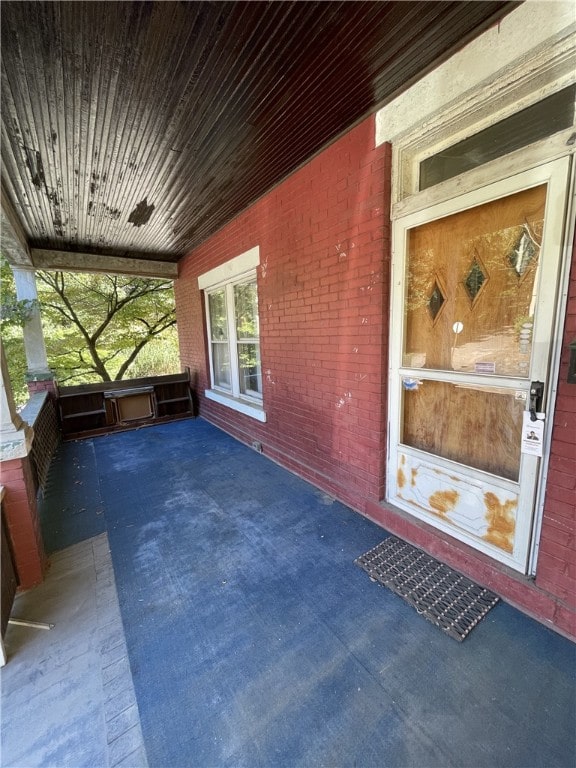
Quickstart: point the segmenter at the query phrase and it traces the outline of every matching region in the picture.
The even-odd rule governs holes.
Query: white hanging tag
[[[523,415],[522,436],[521,453],[533,455],[541,457],[543,454],[543,446],[545,417],[545,413],[536,413],[537,420],[532,421],[530,411],[524,411]]]

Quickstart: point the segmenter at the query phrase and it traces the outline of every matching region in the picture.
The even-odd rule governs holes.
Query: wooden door
[[[568,165],[560,161],[399,220],[395,225],[393,332],[401,327],[400,342],[393,346],[391,373],[391,446],[388,477],[388,498],[399,506],[519,570],[526,569],[540,458],[521,453],[523,423],[531,380],[546,381],[557,293]]]

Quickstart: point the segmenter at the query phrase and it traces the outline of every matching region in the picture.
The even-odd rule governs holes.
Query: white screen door
[[[521,452],[523,415],[528,408],[531,381],[547,382],[557,298],[569,165],[566,157],[396,220],[394,234],[390,390],[390,446],[388,466],[388,500],[404,510],[522,572],[527,568],[540,458]]]

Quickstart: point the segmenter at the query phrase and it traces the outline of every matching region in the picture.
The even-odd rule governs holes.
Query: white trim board
[[[198,285],[201,290],[217,287],[220,283],[226,283],[241,277],[244,273],[248,273],[260,265],[260,251],[259,246],[255,246],[237,257],[231,259],[203,274],[198,277]]]
[[[376,145],[396,140],[413,128],[419,127],[427,131],[433,115],[445,115],[449,105],[456,105],[462,112],[462,100],[472,95],[478,97],[480,90],[487,87],[497,94],[503,80],[517,76],[519,69],[532,69],[530,58],[548,58],[553,65],[553,48],[567,48],[573,51],[576,28],[576,4],[572,2],[546,2],[529,0],[506,16],[496,25],[471,42],[379,111],[376,116]],[[560,75],[560,69],[573,71],[573,60],[571,56],[566,64],[553,66],[552,79],[557,80]]]

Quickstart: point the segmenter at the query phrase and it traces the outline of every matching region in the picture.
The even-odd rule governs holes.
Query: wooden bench
[[[194,416],[194,412],[189,371],[180,374],[62,387],[58,387],[57,396],[60,425],[64,439],[70,439],[132,428],[147,424]]]

